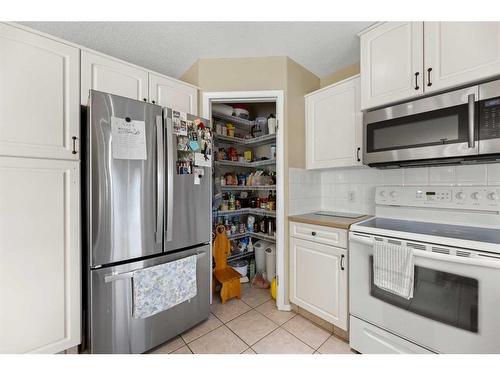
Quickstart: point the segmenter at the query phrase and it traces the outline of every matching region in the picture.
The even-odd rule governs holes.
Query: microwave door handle
[[[167,168],[166,178],[167,186],[167,195],[166,224],[166,228],[165,232],[166,235],[165,242],[172,241],[173,212],[173,182],[174,174],[173,167],[174,169],[173,161],[173,146],[172,123],[172,119],[166,116],[166,136],[167,144],[166,142]]]
[[[470,148],[474,148],[475,146],[475,120],[474,122],[475,114],[475,94],[473,93],[468,95],[468,147]]]
[[[156,116],[157,144],[157,212],[156,243],[161,244],[163,240],[163,224],[164,202],[164,154],[163,131],[163,116]]]

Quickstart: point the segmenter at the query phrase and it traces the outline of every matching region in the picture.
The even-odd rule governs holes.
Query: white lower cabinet
[[[347,330],[348,324],[348,318],[347,303],[348,299],[347,290],[347,271],[348,267],[347,260],[347,249],[290,237],[290,269],[291,285],[290,298],[291,302],[342,329]]]
[[[80,344],[81,311],[80,196],[80,162],[76,161],[0,157],[0,333],[0,353],[56,353]]]

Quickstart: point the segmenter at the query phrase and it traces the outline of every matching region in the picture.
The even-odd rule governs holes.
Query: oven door
[[[432,351],[440,353],[500,353],[500,319],[498,319],[498,306],[500,306],[500,258],[494,254],[484,253],[414,242],[355,233],[350,233],[349,257],[350,314],[376,326]],[[373,240],[382,240],[397,243],[414,248],[415,275],[414,290],[414,298],[407,300],[379,289],[373,282]]]
[[[404,162],[448,158],[460,158],[478,155],[477,117],[478,119],[478,85],[468,88],[422,99],[366,113],[364,117],[364,163],[370,165],[386,163]]]

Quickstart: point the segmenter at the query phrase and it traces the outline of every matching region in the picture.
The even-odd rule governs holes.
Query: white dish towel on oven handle
[[[409,300],[413,297],[414,273],[414,257],[412,248],[381,241],[374,240],[373,259],[374,285],[384,290]]]

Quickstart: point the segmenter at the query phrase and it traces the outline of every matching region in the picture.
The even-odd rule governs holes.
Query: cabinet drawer
[[[347,230],[303,223],[291,222],[290,225],[290,236],[297,238],[334,246],[343,248],[347,248]]]

